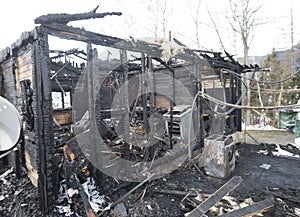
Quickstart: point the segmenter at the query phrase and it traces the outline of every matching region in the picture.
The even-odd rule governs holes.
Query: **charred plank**
[[[266,199],[267,200],[264,200],[249,206],[236,210],[232,211],[232,212],[221,215],[221,217],[248,217],[262,213],[267,211],[271,209],[274,205],[270,200]]]
[[[190,213],[186,216],[191,217],[195,217],[204,215],[209,209],[211,207],[217,202],[221,199],[227,194],[233,190],[242,182],[242,178],[237,176],[234,177],[226,183],[219,189],[206,200],[198,206]]]
[[[120,16],[123,14],[120,12],[110,12],[102,13],[86,12],[88,13],[69,14],[64,13],[58,14],[53,14],[43,15],[39,17],[34,20],[35,24],[42,24],[57,23],[61,23],[66,24],[71,21],[85,20],[90,19],[103,18],[106,16]]]

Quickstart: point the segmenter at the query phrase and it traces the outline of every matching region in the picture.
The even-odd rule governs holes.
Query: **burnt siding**
[[[2,63],[2,67],[4,78],[4,84],[3,82],[4,88],[4,97],[13,104],[15,105],[15,98],[16,94],[15,87],[15,80],[13,68],[14,68],[14,62],[13,58],[10,58],[6,60],[6,61]]]
[[[31,83],[31,89],[32,87],[32,82],[33,78],[32,74],[33,62],[32,63],[33,47],[31,43],[26,46],[18,50],[16,60],[16,71],[15,75],[16,79],[16,91],[18,92],[19,98],[17,105],[18,108],[21,108],[22,113],[27,113],[25,106],[26,102],[22,100],[22,97],[25,98],[27,93],[23,92],[21,89],[21,82],[28,79]],[[28,170],[37,170],[37,162],[36,164],[37,159],[36,142],[35,136],[36,132],[35,129],[31,129],[28,127],[29,123],[28,123],[26,118],[24,118],[23,125],[23,130],[25,143],[24,148],[30,159],[25,159],[31,162],[27,162],[26,166]],[[34,103],[30,104],[34,112],[36,110],[33,106]],[[35,97],[31,95],[32,99]]]
[[[23,94],[21,90],[21,82],[27,79],[32,81],[32,45],[33,44],[29,43],[19,48],[14,48],[14,50],[9,53],[6,58],[2,58],[1,69],[2,82],[3,86],[0,90],[3,96],[13,104],[19,112],[21,114],[25,113],[24,106],[22,98]],[[36,152],[35,131],[33,130],[28,130],[26,120],[23,116],[23,123],[22,127],[24,138],[24,150],[30,158],[26,158],[25,165],[29,171],[36,170],[37,166],[36,162],[37,156]]]

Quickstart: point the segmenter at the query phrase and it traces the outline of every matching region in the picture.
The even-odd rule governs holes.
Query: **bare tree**
[[[198,49],[200,49],[200,40],[199,36],[200,34],[199,30],[201,22],[200,21],[200,14],[201,0],[190,0],[189,2],[189,6],[191,14],[191,16],[195,26],[196,36],[196,40]]]
[[[164,1],[158,1],[160,4],[162,18],[161,16],[162,26],[163,37],[165,38],[166,36],[166,31],[168,23],[167,5],[167,0],[162,0]]]
[[[154,26],[154,34],[156,39],[159,35],[159,31],[161,30],[163,38],[164,37],[166,37],[166,35],[168,24],[169,18],[172,12],[173,8],[173,4],[172,0],[170,3],[168,0],[150,0],[145,4],[147,4],[147,8],[151,15],[151,18],[153,22]]]
[[[213,27],[218,37],[219,41],[220,44],[223,50],[226,50],[222,39],[221,33],[219,29],[220,27],[218,25],[219,22],[217,22],[218,20],[218,15],[217,17],[215,12],[214,15],[207,6],[207,11],[209,15],[211,21],[213,25]]]
[[[243,44],[244,56],[244,64],[248,64],[248,60],[249,54],[248,56],[250,46],[253,39],[253,32],[256,26],[263,24],[257,16],[259,12],[262,7],[262,4],[257,4],[252,0],[229,0],[230,12],[230,16],[226,16],[230,24],[233,31],[240,35]]]
[[[262,4],[258,4],[253,0],[229,0],[230,12],[230,16],[226,16],[231,26],[232,30],[240,36],[243,45],[244,57],[244,64],[249,65],[249,50],[254,34],[253,34],[255,27],[262,24],[261,20],[257,16],[259,12],[262,7]],[[243,104],[250,106],[250,97],[251,93],[250,88],[250,83],[248,79],[246,80],[247,90],[243,88],[244,93],[247,91],[247,99],[243,100]],[[250,114],[251,116],[251,111],[247,110],[243,117],[247,125],[249,125],[251,121]],[[248,78],[252,77],[248,73]]]

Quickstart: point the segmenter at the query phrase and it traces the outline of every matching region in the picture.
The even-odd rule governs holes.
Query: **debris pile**
[[[43,215],[39,211],[38,189],[34,188],[28,177],[24,173],[22,178],[18,179],[12,167],[5,172],[0,175],[0,217],[9,217],[14,216],[18,217],[25,216],[38,217]]]
[[[207,176],[204,169],[199,170],[194,167],[190,169],[182,167],[160,179],[145,182],[140,184],[136,183],[128,183],[102,175],[102,186],[96,186],[94,180],[87,176],[85,180],[79,177],[82,188],[93,211],[98,216],[191,216],[192,211],[207,204],[205,216],[239,216],[236,212],[253,213],[269,217],[290,216],[299,216],[300,202],[299,196],[300,192],[299,184],[300,176],[299,160],[294,158],[273,156],[272,151],[276,151],[277,145],[265,144],[254,145],[242,143],[236,145],[239,153],[237,158],[236,169],[228,179],[221,179]],[[0,216],[43,216],[38,210],[38,192],[25,175],[18,180],[12,168],[1,173],[0,178]],[[86,206],[79,189],[68,186],[65,178],[60,180],[60,193],[55,203],[55,209],[54,216],[86,216]],[[280,145],[281,149],[297,154],[297,150],[291,145],[286,146]],[[225,183],[231,183],[228,189],[224,190]],[[235,180],[232,186],[232,179]]]
[[[66,181],[65,179],[61,181],[60,185],[59,196],[56,202],[55,201],[56,204],[54,214],[57,216],[85,216],[85,211],[81,204],[82,203],[82,199],[78,190],[79,189],[69,188],[67,186]],[[107,206],[107,201],[104,195],[100,195],[99,191],[98,191],[94,181],[92,178],[88,178],[86,182],[82,184],[85,194],[87,195],[88,201],[94,213],[100,213],[101,210],[106,206]]]

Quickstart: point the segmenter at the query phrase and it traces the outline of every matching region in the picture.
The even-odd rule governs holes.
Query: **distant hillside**
[[[249,59],[249,64],[256,64],[260,65],[262,61],[266,60],[266,59],[269,54],[267,54],[263,56],[250,56]],[[278,55],[279,61],[284,61],[287,53],[290,49],[285,49],[287,50],[283,50],[277,51]],[[298,43],[298,44],[294,46],[295,51],[299,50],[300,48],[300,43]],[[242,64],[243,63],[243,59],[244,58],[240,57],[236,59]],[[299,66],[300,64],[300,63],[296,63],[296,66]]]
[[[249,64],[256,64],[260,65],[262,61],[264,61],[267,57],[267,55],[263,55],[265,56],[250,56],[249,59]],[[238,60],[238,62],[242,64],[243,64],[243,59],[244,58],[240,57],[236,59]]]

